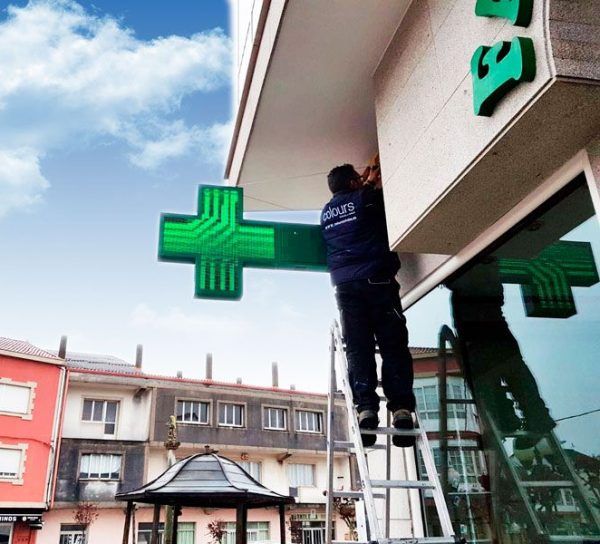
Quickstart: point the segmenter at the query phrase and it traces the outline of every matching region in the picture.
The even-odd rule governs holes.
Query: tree
[[[212,542],[216,544],[221,544],[222,540],[226,535],[225,523],[221,520],[215,520],[210,522],[207,526],[209,533],[208,533],[211,538]]]
[[[358,536],[356,528],[356,519],[355,500],[347,498],[334,497],[333,502],[334,508],[348,528],[350,537],[354,540],[358,540]]]
[[[89,502],[79,502],[74,513],[74,519],[76,523],[84,526],[84,533],[83,544],[87,543],[88,538],[89,528],[94,521],[98,518],[99,514],[97,511],[98,508],[96,504]]]

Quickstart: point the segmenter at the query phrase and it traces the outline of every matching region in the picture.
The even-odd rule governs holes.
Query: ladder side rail
[[[589,520],[595,524],[596,531],[600,534],[600,517],[594,508],[590,504],[587,498],[586,492],[576,471],[571,461],[565,453],[553,430],[550,431],[547,436],[553,449],[559,452],[560,457],[563,463],[570,475],[574,486],[570,488],[579,496],[582,510],[583,508]]]
[[[333,531],[333,520],[334,500],[333,502],[334,462],[335,443],[334,434],[335,406],[336,376],[335,373],[335,334],[332,327],[331,334],[330,357],[330,372],[327,419],[327,465],[328,467],[326,505],[326,527],[325,544],[331,544]]]
[[[389,539],[390,538],[391,522],[391,489],[385,489],[385,537]],[[386,480],[391,480],[391,447],[392,435],[390,434],[385,435],[386,447]],[[388,428],[392,426],[391,415],[390,411],[386,409],[386,425]]]
[[[439,333],[439,339],[438,356],[440,364],[438,376],[439,404],[440,418],[440,443],[441,465],[440,470],[441,482],[444,493],[449,492],[448,479],[448,429],[447,384],[447,357],[446,340],[449,334],[453,334],[449,327],[444,324]]]
[[[438,475],[428,438],[417,410],[415,412],[416,420],[421,433],[417,441],[418,446],[422,456],[429,481],[433,484],[432,492],[438,515],[442,531],[444,537],[455,537],[455,532],[450,517],[443,491]]]
[[[503,467],[512,481],[515,489],[519,495],[525,507],[528,516],[538,536],[547,534],[540,522],[532,506],[525,488],[520,483],[521,481],[502,444],[502,440],[499,431],[491,418],[488,418],[485,409],[481,409],[478,413],[483,425],[489,429],[497,446],[497,450]],[[440,331],[440,341],[443,336],[445,342],[449,343],[453,350],[455,357],[460,358],[460,353],[458,343],[458,339],[450,327],[444,325]],[[472,391],[473,397],[476,404],[476,392]]]
[[[370,539],[378,541],[383,540],[383,536],[380,531],[369,474],[368,465],[359,430],[357,416],[354,408],[352,394],[349,382],[348,365],[338,324],[334,322],[335,356],[338,367],[339,376],[341,380],[347,410],[348,422],[351,438],[354,442],[356,456],[367,515],[370,535]]]

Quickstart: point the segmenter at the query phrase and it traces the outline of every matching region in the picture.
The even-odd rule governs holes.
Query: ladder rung
[[[335,441],[334,446],[336,449],[343,450],[353,449],[356,447],[354,443],[350,441]],[[363,447],[363,449],[368,450],[384,450],[388,448],[383,444],[376,444],[367,447]]]
[[[565,488],[574,487],[574,483],[571,481],[565,480],[563,481],[521,481],[520,484],[524,487],[538,487],[545,488],[550,487]]]
[[[359,429],[360,433],[365,435],[378,434],[388,434],[402,436],[411,436],[420,437],[421,433],[420,429],[409,430],[403,429],[398,429],[391,427],[381,427],[376,429]]]
[[[431,481],[408,480],[371,480],[371,486],[375,488],[385,488],[420,489],[434,489],[435,485]]]
[[[469,404],[470,405],[475,404],[475,403],[474,399],[461,399],[449,398],[444,401],[448,404],[452,404],[465,405]]]
[[[392,538],[384,540],[386,544],[455,544],[457,540],[453,537],[408,537],[406,538]],[[374,544],[375,541],[356,541],[336,540],[332,540],[332,544],[345,544],[349,543],[356,544]]]
[[[413,538],[393,538],[384,540],[386,544],[455,544],[457,540],[453,537],[415,537]],[[372,544],[376,541],[358,541],[336,540],[331,540],[332,544]]]
[[[468,446],[450,445],[446,445],[445,449],[450,450],[474,451],[476,452],[481,451],[484,449],[478,446]],[[445,448],[441,447],[439,448],[443,450]]]
[[[457,540],[453,537],[445,537],[415,537],[409,538],[392,538],[386,541],[387,543],[392,544],[455,544]]]
[[[500,431],[500,434],[505,438],[528,437],[534,436],[542,438],[548,433],[535,433],[522,430],[516,430],[518,431],[509,432],[505,433]]]
[[[334,497],[348,498],[352,498],[363,499],[364,497],[364,492],[359,490],[352,491],[334,491],[333,494]],[[382,493],[373,493],[373,497],[379,499],[386,498],[386,495]]]
[[[585,543],[594,544],[598,544],[598,539],[596,535],[549,535],[546,537],[549,542],[558,542],[562,543],[567,542],[573,542],[579,544]]]
[[[458,491],[454,492],[449,492],[446,494],[451,495],[457,495],[461,496],[468,495],[489,495],[492,493],[489,491]]]

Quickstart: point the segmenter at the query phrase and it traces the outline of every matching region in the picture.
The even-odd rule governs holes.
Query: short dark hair
[[[329,189],[334,194],[341,191],[350,190],[352,182],[358,176],[352,164],[342,164],[344,165],[337,166],[330,171],[327,177]]]

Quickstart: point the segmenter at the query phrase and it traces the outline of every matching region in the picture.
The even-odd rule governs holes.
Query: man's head
[[[341,191],[347,191],[357,189],[361,184],[361,178],[354,168],[351,164],[342,164],[344,165],[337,166],[330,171],[327,177],[329,189],[334,194]]]

